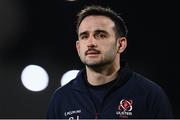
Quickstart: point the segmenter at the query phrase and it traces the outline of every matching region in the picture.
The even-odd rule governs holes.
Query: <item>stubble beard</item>
[[[91,62],[85,59],[82,61],[84,64],[85,65],[88,67],[93,68],[99,68],[107,65],[112,64],[113,60],[114,59],[107,59],[109,60],[105,59],[107,60],[103,59]]]

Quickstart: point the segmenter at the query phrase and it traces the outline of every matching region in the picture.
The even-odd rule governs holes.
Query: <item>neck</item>
[[[107,83],[115,79],[116,79],[116,78],[118,75],[118,70],[120,69],[120,65],[119,60],[116,64],[114,63],[99,67],[97,67],[95,68],[86,66],[87,79],[90,84],[95,86],[100,85],[106,84]]]

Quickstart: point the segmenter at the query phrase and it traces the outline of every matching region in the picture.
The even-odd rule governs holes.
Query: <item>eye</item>
[[[88,38],[88,35],[81,35],[80,38],[82,40],[84,40]]]
[[[106,38],[106,35],[104,33],[100,32],[101,33],[97,33],[96,36],[95,34],[96,38],[102,39]]]

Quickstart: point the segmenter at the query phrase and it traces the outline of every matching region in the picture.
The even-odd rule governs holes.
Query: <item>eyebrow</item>
[[[88,31],[83,31],[85,32],[82,32],[78,35],[81,36],[88,33]]]
[[[108,34],[108,32],[104,30],[98,29],[94,31],[96,32],[94,33],[102,33],[100,32],[107,34]],[[88,31],[83,31],[85,32],[82,32],[78,35],[81,36],[88,33]]]
[[[108,34],[108,32],[104,30],[98,29],[94,31],[96,32],[94,33],[102,33],[100,32],[107,34]]]

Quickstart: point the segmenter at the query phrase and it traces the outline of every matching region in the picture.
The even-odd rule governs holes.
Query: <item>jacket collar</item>
[[[120,87],[126,83],[131,77],[132,76],[132,72],[127,62],[123,61],[122,63],[121,61],[121,68],[123,68],[118,71],[119,73],[118,77],[117,78],[117,82],[116,80],[115,84],[113,84],[112,89],[110,91]],[[78,74],[77,76],[73,82],[72,89],[78,90],[79,91],[86,92],[88,91],[86,81],[86,70],[84,69],[82,69]]]

